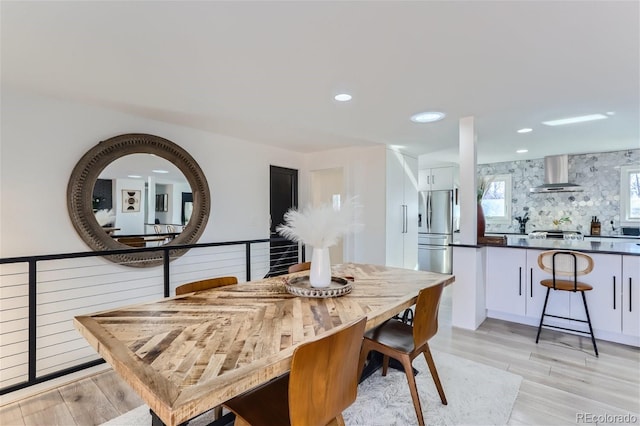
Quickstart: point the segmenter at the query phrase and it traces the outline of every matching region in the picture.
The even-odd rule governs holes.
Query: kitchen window
[[[621,189],[620,193],[621,195],[620,200],[621,212],[620,217],[621,221],[621,225],[637,225],[640,221],[640,166],[623,166],[621,169],[621,179],[620,183]]]
[[[481,202],[486,223],[493,224],[512,224],[513,220],[511,216],[511,191],[512,185],[511,174],[487,176],[489,183],[487,189]]]

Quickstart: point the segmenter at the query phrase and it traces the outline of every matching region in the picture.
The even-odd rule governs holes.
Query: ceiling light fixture
[[[160,174],[165,174],[169,173],[169,171],[158,169],[154,169],[156,170],[152,170],[152,172]]]
[[[129,178],[132,178],[137,179],[143,177],[139,175],[128,175]]]
[[[528,152],[528,149],[519,149],[515,152],[519,154],[526,153]]]
[[[589,115],[571,117],[560,119],[542,122],[542,124],[549,126],[555,126],[571,124],[579,123],[597,120],[609,118],[603,114],[591,114]]]
[[[523,128],[518,130],[517,129],[517,133],[528,133],[533,131],[533,129],[531,128]]]
[[[411,116],[410,120],[417,123],[426,123],[431,122],[438,121],[444,118],[445,114],[441,112],[434,111],[432,112],[423,112],[415,114]]]
[[[342,102],[346,102],[351,100],[352,98],[352,96],[346,93],[342,93],[334,96],[334,99],[337,101]]]

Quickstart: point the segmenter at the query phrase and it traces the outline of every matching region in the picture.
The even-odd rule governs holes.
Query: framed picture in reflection
[[[141,190],[122,190],[122,212],[127,213],[140,212],[140,202]]]

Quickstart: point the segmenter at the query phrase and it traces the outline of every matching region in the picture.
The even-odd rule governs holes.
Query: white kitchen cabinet
[[[547,287],[541,285],[540,282],[544,279],[552,278],[552,275],[542,270],[538,265],[538,255],[544,251],[527,249],[527,280],[527,290],[526,317],[530,318],[535,322],[539,323],[544,306],[547,291]],[[546,314],[564,317],[570,317],[570,293],[563,291],[557,291],[551,290],[549,293],[549,298],[547,303]],[[567,327],[570,323],[566,320],[552,317],[545,317],[545,323],[557,326]]]
[[[622,281],[621,285],[622,289],[622,333],[629,336],[640,337],[640,256],[634,256],[624,255],[622,258]]]
[[[588,253],[594,261],[594,268],[589,274],[577,277],[579,281],[592,285],[593,290],[585,292],[587,302],[592,325],[597,338],[599,332],[622,333],[622,256],[613,254]],[[571,316],[580,319],[586,319],[586,314],[580,292],[571,293]]]
[[[508,248],[486,247],[486,304],[487,310],[496,312],[521,316],[525,316],[526,310],[526,250],[522,249]]]
[[[454,167],[441,167],[437,168],[428,168],[419,170],[418,175],[419,191],[437,190],[445,190],[454,188]]]
[[[386,265],[411,269],[417,269],[418,261],[418,197],[417,178],[418,160],[388,149],[387,154],[387,181],[386,195],[387,199],[386,208],[387,217],[386,224]]]
[[[546,287],[541,286],[539,281],[552,276],[538,268],[537,259],[542,250],[537,250],[510,248],[487,247],[487,268],[486,281],[487,285],[486,298],[489,314],[501,317],[505,314],[520,316],[523,322],[538,326],[543,309],[546,292]],[[547,314],[568,317],[570,310],[570,298],[568,292],[552,291],[549,298],[547,309]],[[546,318],[545,323],[561,326],[568,326],[568,321],[554,318]]]
[[[638,346],[640,345],[640,256],[597,253],[587,253],[594,259],[594,270],[589,274],[577,278],[593,286],[593,290],[585,292],[592,324],[596,338]],[[537,257],[542,250],[501,247],[486,247],[486,300],[487,314],[489,317],[538,326],[547,289],[539,284],[542,279],[551,278],[551,274],[542,271],[537,264]],[[580,292],[555,291],[551,289],[547,309],[547,314],[580,319],[587,319]],[[588,330],[586,324],[547,316],[544,323],[562,327]]]

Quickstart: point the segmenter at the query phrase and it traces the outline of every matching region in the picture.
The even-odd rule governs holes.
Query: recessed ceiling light
[[[156,170],[152,170],[152,172],[160,174],[165,174],[169,173],[169,171],[158,169],[154,169]]]
[[[143,176],[137,175],[128,175],[129,178],[135,178],[133,179],[137,178],[141,178]]]
[[[517,133],[528,133],[533,131],[533,129],[529,128],[523,128],[518,130],[517,129]]]
[[[334,96],[334,99],[337,101],[342,102],[346,102],[351,100],[352,98],[352,96],[346,93],[342,93]]]
[[[562,119],[547,121],[541,123],[550,126],[554,126],[570,124],[585,122],[603,119],[609,118],[603,114],[590,114],[592,115],[579,116],[566,118]]]
[[[389,148],[396,151],[402,150],[407,148],[406,147],[405,145],[398,145],[393,144],[389,145]]]
[[[515,152],[520,154],[522,153],[526,153],[529,151],[526,149],[519,149]]]
[[[614,111],[610,111],[605,113],[607,114],[605,115],[611,116],[615,115],[615,112]]]
[[[437,121],[442,119],[445,117],[445,113],[434,111],[432,112],[423,112],[415,114],[410,118],[412,122],[420,123],[424,123]]]

